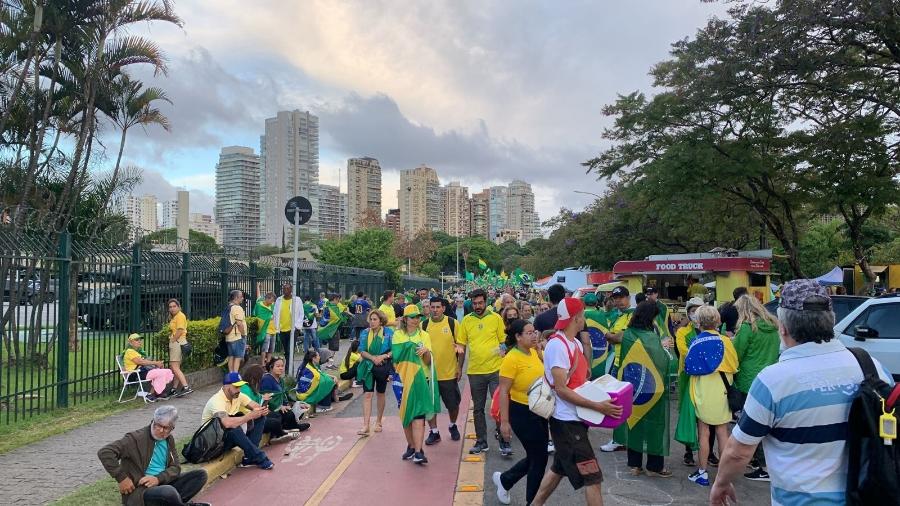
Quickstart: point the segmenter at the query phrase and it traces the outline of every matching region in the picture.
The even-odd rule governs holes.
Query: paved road
[[[186,397],[144,406],[111,416],[103,420],[0,455],[0,504],[23,506],[45,504],[64,496],[80,486],[92,483],[107,476],[96,455],[99,448],[126,433],[149,424],[155,408],[163,404],[171,404],[179,408],[179,421],[174,432],[175,439],[191,435],[199,424],[203,407],[209,398],[221,386],[213,385],[198,390]],[[65,412],[60,412],[59,416],[65,416]]]

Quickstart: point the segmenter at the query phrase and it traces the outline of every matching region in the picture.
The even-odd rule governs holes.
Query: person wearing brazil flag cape
[[[628,464],[632,475],[636,476],[644,473],[648,476],[669,477],[673,474],[664,466],[664,457],[669,454],[669,415],[668,374],[669,362],[675,358],[664,348],[671,345],[671,339],[661,339],[655,327],[655,320],[658,310],[655,302],[645,301],[638,305],[630,319],[628,327],[623,334],[617,379],[633,384],[633,406],[630,418],[614,430],[614,440],[627,446]],[[647,455],[645,469],[643,463],[643,454]]]
[[[607,363],[609,355],[609,344],[606,339],[606,335],[609,331],[609,324],[606,311],[602,310],[598,308],[598,297],[593,293],[589,293],[584,296],[583,301],[586,307],[585,314],[585,329],[588,333],[590,338],[592,347],[591,360],[591,378],[597,378],[607,373]]]
[[[699,333],[699,328],[696,318],[696,310],[706,304],[699,296],[686,301],[686,317],[680,324],[675,333],[676,351],[679,359],[678,366],[678,393],[679,415],[675,430],[674,439],[685,446],[685,452],[683,458],[683,464],[690,467],[695,465],[693,451],[698,449],[698,438],[695,409],[690,397],[690,378],[685,371],[685,358],[691,344]]]
[[[340,295],[336,294],[332,294],[330,298],[324,305],[323,314],[317,334],[319,341],[323,343],[329,343],[336,334],[339,329],[341,324],[345,321],[344,312],[339,305]]]
[[[609,296],[613,302],[613,309],[607,313],[609,331],[606,337],[611,353],[608,359],[607,369],[611,375],[616,376],[618,372],[622,355],[621,344],[624,332],[628,327],[634,311],[631,307],[630,291],[624,286],[618,286],[612,290]],[[604,452],[611,452],[620,450],[624,447],[614,439],[599,448]]]
[[[408,447],[402,456],[402,460],[410,460],[421,465],[428,462],[423,450],[425,431],[425,421],[440,412],[440,398],[432,356],[430,336],[420,328],[421,315],[416,305],[411,304],[404,309],[402,321],[399,329],[393,335],[391,350],[395,370],[403,385],[400,407],[400,416]]]

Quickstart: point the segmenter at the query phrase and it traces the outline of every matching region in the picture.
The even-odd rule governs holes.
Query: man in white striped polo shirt
[[[790,281],[784,287],[778,312],[779,330],[784,347],[778,362],[764,369],[752,383],[741,417],[720,458],[720,466],[710,496],[710,505],[723,505],[737,500],[732,482],[743,473],[758,444],[762,442],[771,478],[771,497],[773,505],[844,505],[848,463],[847,438],[849,409],[864,375],[854,356],[833,335],[834,315],[827,291],[812,279]],[[893,385],[892,378],[876,360],[876,366],[882,379]]]

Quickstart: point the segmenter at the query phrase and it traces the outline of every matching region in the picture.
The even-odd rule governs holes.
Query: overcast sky
[[[383,208],[395,207],[400,171],[425,163],[437,170],[442,183],[459,180],[473,191],[517,178],[532,183],[541,219],[551,218],[562,207],[581,209],[593,198],[572,192],[576,189],[601,193],[604,186],[579,165],[602,149],[601,132],[610,121],[600,111],[618,95],[637,90],[650,91],[649,68],[667,57],[671,42],[693,35],[711,15],[724,15],[724,6],[692,0],[522,1],[399,1],[175,0],[176,11],[184,20],[184,29],[155,25],[145,32],[159,42],[169,59],[169,76],[140,76],[165,89],[175,104],[160,106],[173,125],[170,133],[157,128],[131,131],[125,159],[144,169],[144,184],[137,191],[173,199],[175,185],[192,189],[192,212],[210,212],[213,204],[215,165],[222,145],[246,145],[258,152],[265,119],[284,109],[308,109],[320,117],[320,181],[338,185],[338,169],[342,168],[341,186],[346,192],[346,159],[355,156],[378,157],[383,168]]]

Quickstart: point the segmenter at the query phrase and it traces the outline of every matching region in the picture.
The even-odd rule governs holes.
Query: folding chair
[[[123,386],[118,401],[119,403],[126,402],[133,400],[139,396],[142,397],[145,403],[147,402],[146,397],[149,392],[142,387],[144,383],[150,383],[150,380],[141,378],[138,370],[133,370],[129,371],[124,368],[123,355],[116,355],[115,360],[123,380]],[[122,400],[125,391],[129,385],[137,385],[137,388],[134,397],[125,401]]]

